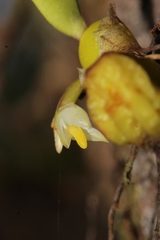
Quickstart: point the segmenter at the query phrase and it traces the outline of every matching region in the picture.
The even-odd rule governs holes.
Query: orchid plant
[[[82,82],[79,80],[77,80],[67,88],[65,92],[59,102],[57,108],[55,115],[52,121],[51,126],[54,132],[55,144],[56,152],[60,153],[64,145],[67,149],[70,147],[71,140],[76,140],[77,144],[84,150],[87,146],[87,140],[92,141],[99,141],[108,142],[105,136],[99,131],[95,128],[93,128],[91,122],[87,113],[75,103],[79,96],[83,90]],[[57,1],[51,0],[53,1],[33,0],[37,7],[47,20],[56,28],[65,34],[75,38],[75,39],[80,40],[82,35],[86,28],[85,22],[79,12],[77,4],[75,0],[64,1],[60,0],[57,4]],[[53,9],[56,14],[52,15]],[[80,72],[84,72],[81,69]]]
[[[51,125],[54,131],[56,149],[59,154],[62,150],[62,146],[69,148],[71,139],[76,140],[79,146],[83,148],[87,147],[86,140],[108,142],[108,139],[119,144],[131,143],[142,144],[150,136],[158,138],[160,135],[160,90],[152,83],[152,79],[160,74],[159,68],[151,59],[145,59],[145,51],[141,48],[133,35],[130,31],[121,21],[116,15],[114,3],[109,5],[106,16],[101,20],[94,23],[87,28],[84,20],[80,14],[75,0],[60,1],[52,0],[33,0],[37,7],[44,16],[55,28],[64,33],[79,40],[79,56],[82,67],[79,71],[79,79],[66,90],[59,103]],[[91,119],[99,130],[93,129],[87,113],[75,104],[79,96],[84,89],[87,95],[87,106]],[[151,65],[154,73],[150,74],[146,65]],[[134,106],[138,98],[142,104],[138,106]],[[121,54],[126,54],[133,57],[128,57]],[[111,60],[115,58],[115,62]],[[127,61],[128,65],[125,65]]]

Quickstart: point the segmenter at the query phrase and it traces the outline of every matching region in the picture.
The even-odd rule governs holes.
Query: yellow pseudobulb
[[[150,59],[140,59],[122,54],[114,53],[106,53],[90,68],[86,72],[84,84],[87,94],[87,106],[92,120],[103,134],[108,139],[118,144],[132,143],[141,144],[147,136],[152,136],[156,138],[160,138],[160,89],[157,84],[160,78],[160,67]],[[156,85],[153,84],[152,77],[154,77],[154,81]]]

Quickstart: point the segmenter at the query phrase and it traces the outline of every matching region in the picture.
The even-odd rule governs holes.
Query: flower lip
[[[87,147],[87,140],[85,135],[83,131],[80,127],[76,126],[72,126],[68,125],[68,127],[67,127],[69,131],[76,141],[79,146],[83,149],[86,149]]]

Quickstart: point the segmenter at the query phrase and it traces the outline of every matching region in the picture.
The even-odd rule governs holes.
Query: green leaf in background
[[[49,23],[55,27],[55,28],[63,33],[79,40],[86,27],[84,20],[80,14],[76,0],[32,0],[36,6]]]

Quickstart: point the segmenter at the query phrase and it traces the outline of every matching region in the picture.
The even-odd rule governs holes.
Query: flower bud
[[[119,52],[126,53],[130,55],[134,55],[139,57],[143,57],[144,55],[142,49],[138,43],[134,36],[131,32],[121,21],[117,16],[115,10],[115,4],[111,3],[113,4],[109,4],[108,10],[105,17],[100,21],[98,21],[94,23],[85,30],[80,40],[79,49],[79,56],[81,64],[83,68],[87,68],[91,66],[103,53],[108,52]]]

